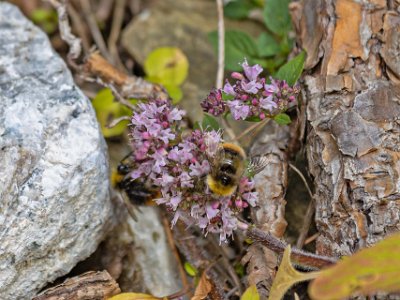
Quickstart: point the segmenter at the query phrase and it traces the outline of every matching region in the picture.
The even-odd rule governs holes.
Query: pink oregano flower
[[[235,72],[231,74],[232,79],[237,80],[233,84],[227,80],[222,89],[214,89],[201,103],[204,112],[217,116],[221,115],[229,111],[235,120],[246,120],[253,117],[259,117],[261,120],[267,117],[272,117],[287,110],[291,106],[295,105],[296,97],[299,92],[299,86],[290,87],[286,82],[287,81],[270,78],[270,83],[267,83],[265,78],[261,78],[260,75],[263,71],[262,67],[258,65],[249,66],[246,60],[242,63],[243,73]]]
[[[181,110],[172,106],[167,100],[154,100],[147,103],[139,104],[132,117],[131,128],[131,140],[134,156],[135,166],[130,175],[134,181],[145,178],[153,186],[158,187],[161,197],[155,200],[157,204],[163,205],[174,214],[172,226],[180,219],[189,224],[197,226],[203,230],[205,234],[209,232],[220,234],[220,241],[226,241],[238,227],[238,215],[248,206],[257,206],[257,194],[254,190],[254,184],[251,179],[243,176],[237,190],[232,196],[222,197],[211,193],[206,183],[205,178],[210,171],[210,160],[217,152],[222,141],[221,132],[217,131],[206,131],[196,130],[183,134],[182,117],[185,113]],[[221,98],[217,90],[213,95],[213,101],[219,105]],[[259,69],[249,70],[250,77],[258,76]]]

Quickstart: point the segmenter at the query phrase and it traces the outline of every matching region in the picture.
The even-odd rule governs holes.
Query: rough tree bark
[[[291,10],[300,46],[307,51],[306,69],[308,74],[304,77],[303,96],[307,106],[307,148],[309,169],[315,181],[316,223],[320,234],[317,240],[317,253],[338,256],[351,254],[360,248],[369,246],[391,233],[400,230],[400,99],[400,0],[368,0],[361,1],[345,0],[303,0],[291,4]]]

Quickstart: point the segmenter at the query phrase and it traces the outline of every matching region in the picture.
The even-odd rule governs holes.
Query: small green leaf
[[[346,299],[354,294],[367,296],[379,292],[391,293],[400,291],[400,234],[394,234],[369,248],[363,249],[350,257],[346,257],[333,266],[325,269],[320,272],[321,274],[309,285],[309,294],[314,300]]]
[[[289,117],[288,115],[284,113],[281,113],[279,114],[275,116],[274,115],[274,120],[277,124],[282,125],[287,125],[291,123],[290,115]]]
[[[282,259],[281,263],[272,285],[269,296],[269,300],[278,300],[282,299],[287,290],[293,285],[300,282],[310,280],[318,276],[319,272],[313,272],[303,273],[296,270],[292,265],[290,259],[291,251],[290,244],[285,250]]]
[[[274,78],[285,80],[290,85],[294,85],[296,82],[300,77],[303,71],[305,59],[306,55],[304,50],[302,52],[282,66],[275,75]]]
[[[246,118],[245,121],[252,122],[259,122],[261,121],[260,117],[256,116],[253,116]]]
[[[183,94],[182,90],[179,86],[173,85],[164,85],[164,86],[167,91],[169,95],[172,99],[172,103],[175,104],[179,103],[183,96]]]
[[[58,26],[58,16],[55,10],[51,9],[43,9],[39,8],[32,11],[30,17],[33,22],[38,25],[49,34],[54,33]]]
[[[229,18],[234,19],[242,19],[246,18],[249,14],[249,13],[254,6],[251,2],[247,1],[239,0],[235,0],[237,1],[232,1],[227,4],[224,8],[224,15]]]
[[[119,103],[114,101],[114,97],[110,89],[106,88],[101,90],[100,90],[92,101],[92,104],[96,112],[96,115],[100,125],[104,137],[109,137],[116,136],[122,134],[127,127],[128,121],[122,121],[112,128],[107,127],[111,121],[120,117],[124,116],[128,116],[132,114],[132,112],[124,106]],[[135,100],[131,100],[131,104],[135,102]]]
[[[288,7],[290,0],[266,0],[263,13],[265,25],[273,32],[278,35],[283,36],[288,33],[291,28],[291,20]]]
[[[169,85],[180,86],[186,78],[188,74],[189,64],[187,58],[184,54],[179,48],[171,47],[161,47],[163,48],[158,48],[150,53],[147,58],[144,64],[144,69],[146,73],[148,80],[155,83],[159,83],[166,86]]]
[[[235,96],[228,94],[227,94],[223,92],[222,93],[222,99],[225,101],[230,101],[235,99]]]
[[[216,130],[216,131],[220,129],[220,126],[217,120],[212,115],[205,113],[204,116],[202,123],[202,125],[203,129],[207,131]]]
[[[254,60],[259,56],[258,51],[257,45],[252,37],[245,33],[240,31],[230,30],[225,32],[225,68],[229,70],[236,71],[241,71],[242,69],[241,65],[246,57],[250,65],[254,64]],[[209,38],[216,52],[218,51],[218,33],[215,31],[209,34]]]
[[[196,268],[189,263],[190,262],[185,262],[184,264],[184,268],[185,270],[189,276],[193,277],[197,276],[199,272],[198,272],[197,268]]]
[[[193,126],[193,129],[196,130],[201,130],[202,128],[201,129],[202,126],[200,122],[196,121]]]
[[[243,300],[259,300],[260,298],[259,294],[255,285],[251,285],[250,287],[246,289],[246,290],[243,294],[240,299]]]
[[[273,56],[277,54],[281,51],[280,46],[274,38],[273,36],[265,32],[261,33],[257,40],[258,51],[260,56],[263,57]]]
[[[245,273],[245,268],[242,264],[238,262],[238,263],[235,264],[234,267],[236,274],[241,278],[245,276],[246,272]]]

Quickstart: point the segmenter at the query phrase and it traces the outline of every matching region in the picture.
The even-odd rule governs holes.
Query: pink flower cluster
[[[205,131],[195,130],[185,135],[182,132],[181,120],[185,112],[171,106],[168,101],[155,100],[147,103],[139,104],[137,110],[132,117],[131,141],[134,152],[135,169],[130,174],[133,180],[141,178],[146,178],[152,186],[159,187],[162,197],[156,200],[157,204],[164,204],[168,210],[175,212],[172,225],[181,219],[190,225],[195,225],[207,232],[219,233],[221,241],[226,241],[237,227],[237,216],[247,207],[256,205],[257,195],[254,191],[254,183],[246,177],[242,178],[236,192],[232,196],[226,197],[217,196],[210,192],[205,179],[211,168],[210,161],[216,154],[222,141],[221,133],[216,131]]]
[[[227,80],[223,89],[216,89],[211,92],[206,99],[202,101],[201,105],[204,111],[213,115],[218,116],[229,110],[235,120],[249,120],[255,117],[262,120],[268,117],[270,118],[285,111],[296,103],[296,97],[299,92],[298,86],[291,87],[283,80],[278,80],[270,78],[271,83],[267,83],[265,79],[259,77],[263,70],[262,66],[256,65],[250,67],[246,60],[242,65],[244,73],[234,72],[230,76],[237,81],[233,85]]]

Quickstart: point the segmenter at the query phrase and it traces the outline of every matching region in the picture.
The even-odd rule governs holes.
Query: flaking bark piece
[[[67,279],[64,283],[48,289],[44,291],[32,299],[35,300],[89,300],[87,299],[96,300],[102,300],[120,293],[121,291],[117,283],[106,271],[96,272],[91,271],[75,277]]]

